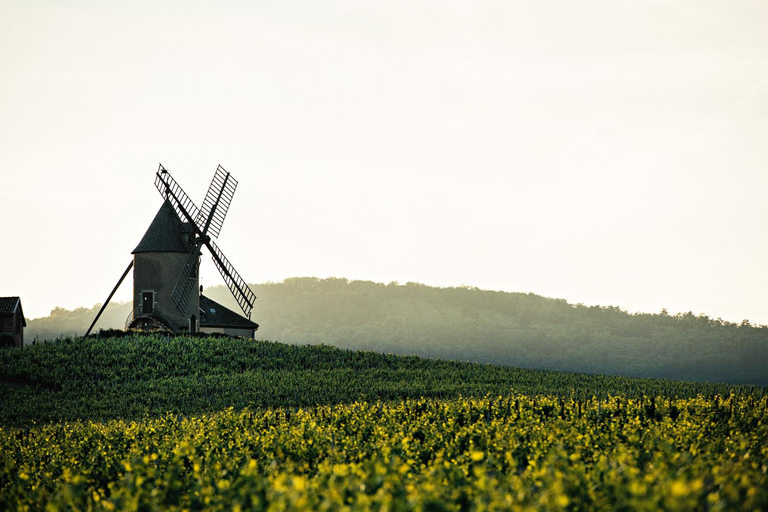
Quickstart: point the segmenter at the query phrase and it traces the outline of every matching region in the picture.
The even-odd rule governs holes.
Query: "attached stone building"
[[[199,297],[200,307],[200,331],[206,333],[219,333],[234,336],[240,336],[248,338],[253,338],[258,327],[258,324],[217,303],[211,299],[201,294]]]

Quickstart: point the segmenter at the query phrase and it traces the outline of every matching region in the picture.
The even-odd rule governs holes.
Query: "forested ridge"
[[[261,325],[256,338],[292,343],[325,344],[345,348],[553,370],[744,384],[768,385],[768,327],[753,325],[746,321],[738,324],[691,313],[630,314],[615,306],[587,306],[532,294],[489,291],[469,287],[439,288],[416,283],[388,284],[341,279],[293,278],[281,282],[251,285],[259,298],[252,318]],[[29,340],[84,333],[99,307],[70,311],[58,308],[48,317],[29,321],[25,337]],[[131,308],[128,304],[109,306],[97,327],[121,328]],[[237,311],[227,289],[221,286],[207,289],[204,294]]]

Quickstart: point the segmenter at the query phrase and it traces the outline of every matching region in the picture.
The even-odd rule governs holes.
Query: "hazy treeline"
[[[35,339],[44,340],[65,336],[84,335],[102,305],[97,304],[90,308],[78,308],[73,310],[57,307],[52,310],[49,316],[35,319],[27,319],[27,326],[24,331],[24,338],[25,344],[31,344]],[[126,319],[132,311],[132,304],[127,302],[117,302],[108,304],[93,332],[103,329],[111,328],[124,329]]]
[[[253,319],[261,325],[256,338],[293,343],[328,344],[345,348],[509,365],[523,367],[647,377],[768,385],[768,327],[732,323],[694,314],[629,314],[617,307],[586,306],[530,294],[489,291],[466,287],[439,288],[413,283],[403,285],[341,279],[291,278],[279,283],[251,285],[258,297]],[[49,317],[29,321],[25,336],[28,341],[36,335],[43,339],[65,334],[83,334],[99,308],[95,308],[70,311],[56,308]],[[130,303],[108,307],[97,328],[122,327],[131,309]],[[206,295],[238,312],[226,287],[207,288]]]

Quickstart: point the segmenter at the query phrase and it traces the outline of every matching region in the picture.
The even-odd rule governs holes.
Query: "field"
[[[147,510],[151,509],[362,510],[768,510],[768,398],[760,388],[555,373],[271,343],[224,339],[129,337],[121,339],[74,339],[0,353],[0,509]]]

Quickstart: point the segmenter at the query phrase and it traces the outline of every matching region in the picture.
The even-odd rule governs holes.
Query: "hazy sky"
[[[590,304],[615,305],[634,311],[685,311],[768,324],[768,4],[764,1],[537,1],[137,2],[0,0],[0,205],[4,237],[0,243],[0,295],[20,295],[28,318],[47,315],[54,306],[90,306],[105,299],[162,202],[152,180],[161,161],[199,205],[217,164],[222,164],[240,183],[218,242],[247,282],[278,281],[295,275],[455,285],[534,293]],[[202,267],[206,286],[223,283],[212,264]],[[132,285],[126,280],[116,299],[129,299]]]

